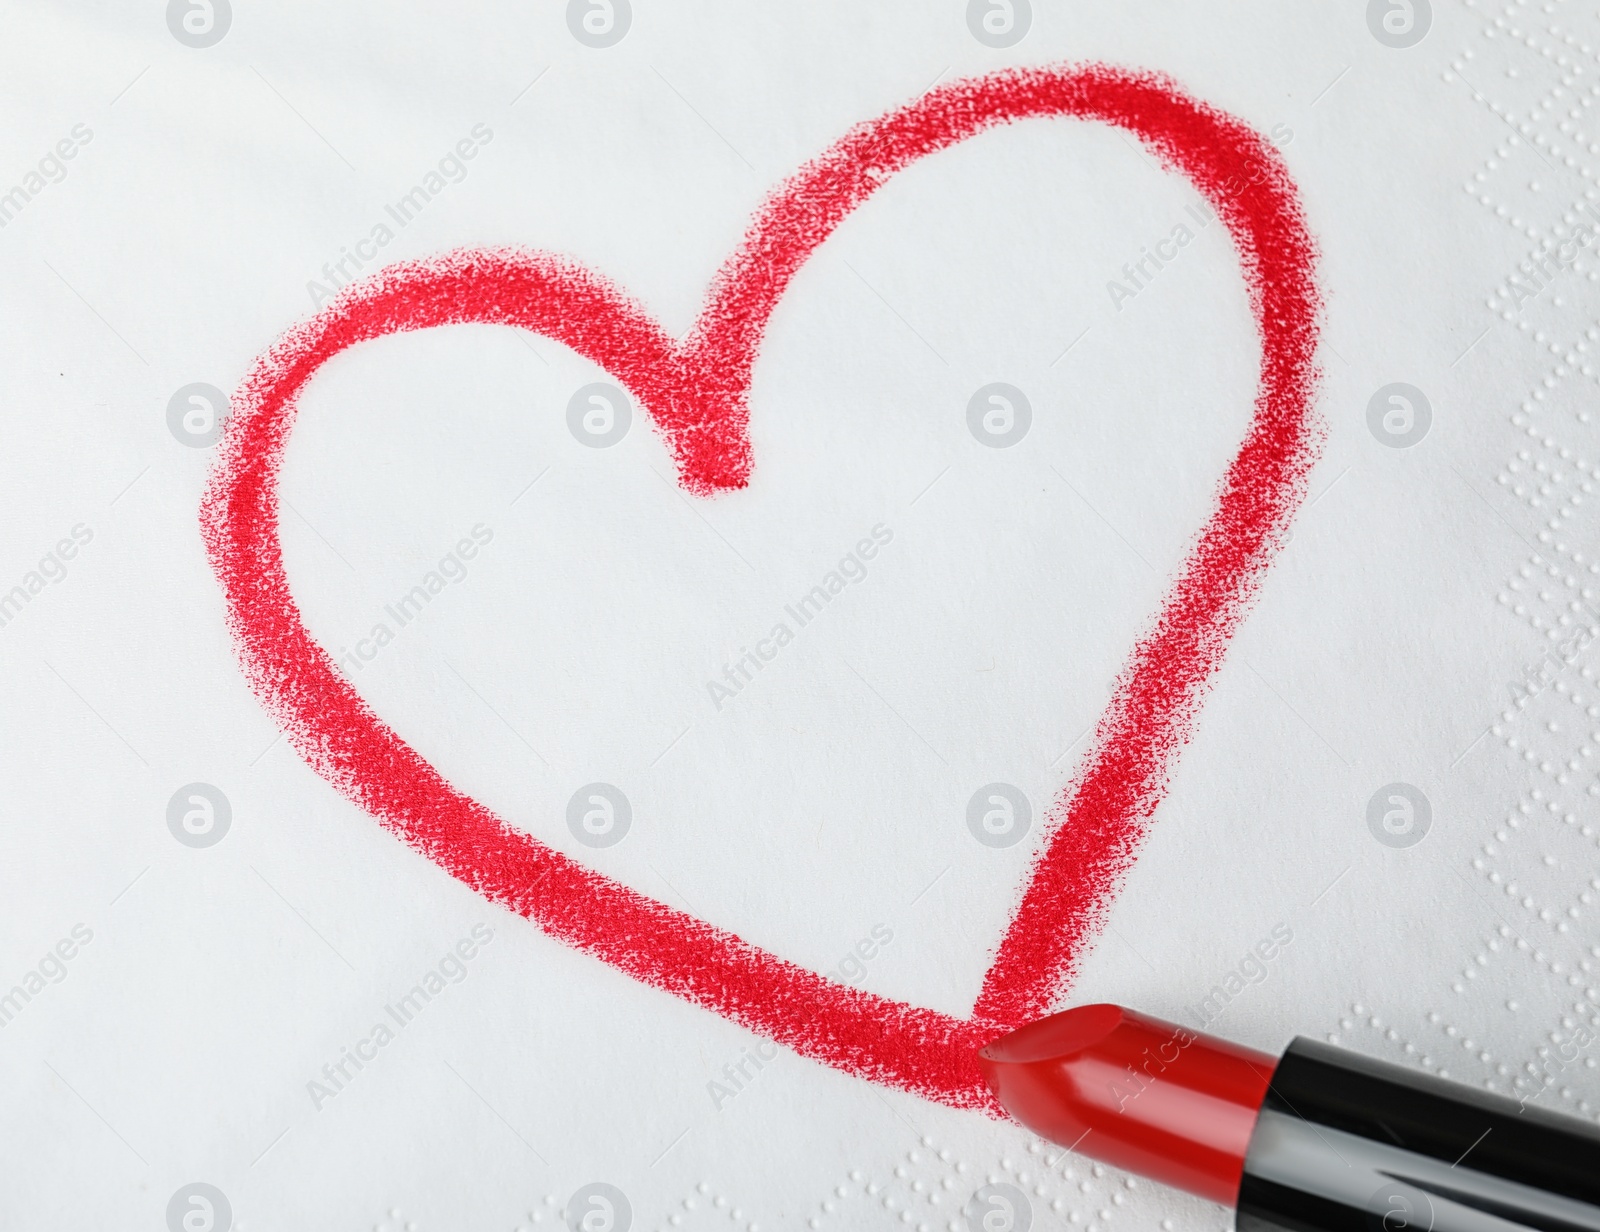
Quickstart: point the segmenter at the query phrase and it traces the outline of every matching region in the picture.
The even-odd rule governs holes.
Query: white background
[[[848,129],[943,81],[1008,65],[1094,59],[1159,69],[1265,131],[1278,124],[1323,254],[1326,449],[1293,536],[1228,656],[1140,860],[1072,994],[1179,1017],[1280,923],[1295,939],[1214,1028],[1268,1050],[1303,1032],[1499,1089],[1594,1016],[1594,684],[1581,646],[1522,711],[1507,687],[1564,641],[1593,581],[1592,260],[1520,304],[1506,281],[1595,189],[1596,5],[1442,3],[1418,47],[1384,47],[1356,3],[1042,3],[1019,45],[994,51],[974,40],[955,0],[765,6],[638,0],[628,37],[604,51],[577,43],[559,6],[240,5],[224,41],[197,51],[170,36],[160,4],[6,5],[0,49],[0,193],[81,122],[93,140],[0,231],[2,592],[81,522],[94,538],[1,632],[0,992],[81,922],[94,939],[0,1034],[0,1223],[14,1228],[163,1228],[169,1195],[196,1179],[225,1191],[241,1229],[550,1228],[575,1188],[602,1179],[629,1194],[636,1228],[946,1227],[986,1177],[1027,1189],[1037,1227],[1220,1229],[1229,1215],[1041,1148],[1020,1130],[884,1091],[784,1053],[719,1110],[707,1088],[754,1037],[554,944],[404,848],[300,763],[246,690],[196,531],[209,456],[168,433],[167,399],[195,380],[229,388],[282,330],[311,311],[310,281],[479,123],[493,139],[381,258],[508,242],[564,252],[623,284],[679,335],[765,191]],[[1115,132],[1059,120],[993,132],[906,171],[846,222],[800,274],[772,320],[751,389],[754,483],[708,503],[679,493],[665,449],[641,419],[618,447],[587,450],[566,429],[567,397],[604,375],[549,341],[468,327],[371,343],[329,365],[305,396],[283,476],[283,536],[296,599],[324,645],[348,647],[478,522],[494,541],[357,679],[366,698],[453,781],[529,831],[637,887],[821,971],[881,924],[894,933],[863,979],[877,993],[966,1014],[1031,852],[980,847],[965,827],[966,800],[987,781],[1015,782],[1042,808],[1069,778],[1115,673],[1167,587],[1250,414],[1257,347],[1228,239],[1215,224],[1119,312],[1105,284],[1180,221],[1196,194]],[[868,573],[720,712],[705,687],[877,522],[895,535]],[[469,972],[320,1111],[305,1087],[478,922],[495,931]],[[618,847],[588,851],[565,828],[566,799],[594,779],[627,792],[634,828]],[[167,799],[189,781],[214,783],[232,801],[233,828],[214,848],[186,849],[166,829]],[[966,399],[994,379],[1026,391],[1035,422],[1015,448],[985,449],[966,430]],[[1430,797],[1434,826],[1420,846],[1390,850],[1367,830],[1367,800],[1397,779]],[[1368,431],[1367,400],[1393,380],[1424,389],[1434,410],[1426,439],[1396,451]],[[1540,1099],[1594,1117],[1600,1088],[1587,1052]]]

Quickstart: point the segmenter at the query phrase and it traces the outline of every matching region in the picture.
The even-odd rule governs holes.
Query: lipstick
[[[1023,1027],[979,1050],[979,1066],[997,1100],[1018,1121],[1042,1137],[1092,1158],[1237,1209],[1238,1232],[1600,1232],[1600,1126],[1307,1039],[1297,1037],[1280,1058],[1108,1003],[1075,1008]]]

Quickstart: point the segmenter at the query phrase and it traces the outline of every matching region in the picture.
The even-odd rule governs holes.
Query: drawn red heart
[[[995,1110],[973,1061],[974,1047],[1049,1010],[1063,992],[1128,870],[1212,675],[1300,501],[1322,437],[1313,402],[1319,305],[1313,278],[1314,246],[1279,154],[1252,129],[1155,75],[1094,65],[1007,71],[944,86],[852,132],[774,191],[715,280],[695,329],[679,344],[616,286],[568,259],[532,250],[466,250],[382,269],[292,329],[256,362],[242,383],[201,511],[202,530],[246,676],[311,767],[410,845],[493,902],[525,916],[557,939],[823,1063],[951,1105]],[[746,485],[751,467],[746,397],[753,360],[771,311],[799,267],[840,221],[896,172],[922,157],[1000,124],[1033,117],[1072,117],[1118,125],[1191,180],[1226,224],[1239,256],[1262,343],[1261,379],[1252,422],[1168,596],[1132,652],[1082,763],[1049,812],[1029,877],[967,1021],[839,985],[616,882],[512,827],[454,787],[369,708],[306,629],[290,594],[277,528],[277,478],[300,390],[328,358],[359,342],[388,334],[472,321],[516,325],[565,344],[608,370],[643,405],[675,457],[684,486],[700,496]]]

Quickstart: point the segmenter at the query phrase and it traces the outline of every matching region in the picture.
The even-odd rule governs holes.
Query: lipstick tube
[[[1043,1137],[1084,1155],[1237,1208],[1238,1232],[1600,1232],[1600,1127],[1305,1038],[1295,1039],[1281,1059],[1111,1004],[1073,1009],[1020,1029],[979,1051],[979,1063],[991,1090],[1008,1113]]]

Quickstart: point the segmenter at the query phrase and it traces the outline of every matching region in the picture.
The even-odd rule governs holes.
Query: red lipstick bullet
[[[1000,1105],[1034,1133],[1082,1154],[1237,1209],[1238,1232],[1600,1232],[1600,1127],[1303,1038],[1294,1041],[1281,1059],[1111,1004],[1075,1008],[1021,1028],[980,1050],[979,1065]]]
[[[1277,1061],[1272,1057],[1113,1005],[1099,1004],[1066,1011],[1022,1028],[980,1051],[980,1065],[995,1096],[1017,1120],[1051,1141],[1080,1148],[1091,1157],[1225,1205],[1237,1198],[1246,1149]]]

